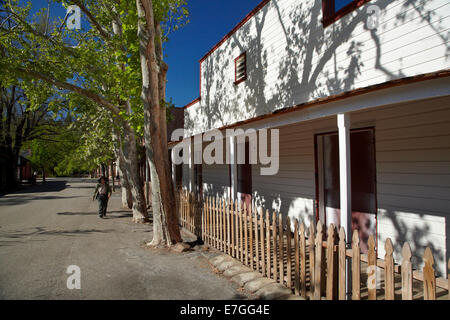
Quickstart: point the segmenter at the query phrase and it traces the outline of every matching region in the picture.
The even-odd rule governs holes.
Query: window
[[[241,82],[246,80],[247,76],[246,59],[246,54],[245,52],[235,59],[235,84],[237,84]]]
[[[327,27],[347,14],[357,9],[357,8],[370,1],[371,0],[322,0],[323,18],[322,22],[324,27]]]

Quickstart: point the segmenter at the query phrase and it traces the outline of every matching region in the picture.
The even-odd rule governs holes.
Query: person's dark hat
[[[99,176],[101,177],[98,179],[99,184],[103,178],[104,179],[106,183],[108,180],[105,176],[101,175],[103,176]]]

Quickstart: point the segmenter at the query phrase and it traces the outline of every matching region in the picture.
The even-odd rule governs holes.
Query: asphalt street
[[[97,214],[97,202],[91,200],[95,185],[93,180],[70,178],[49,179],[46,183],[26,187],[18,192],[0,197],[0,299],[220,299],[246,299],[244,295],[237,290],[237,285],[214,273],[207,261],[208,252],[195,251],[180,253],[145,248],[143,244],[152,238],[152,225],[141,225],[132,223],[130,210],[120,209],[120,196],[118,190],[113,194],[108,207],[108,213],[106,219],[100,219]],[[67,285],[68,274],[66,269],[72,265],[78,266],[80,271],[80,289],[69,289]]]

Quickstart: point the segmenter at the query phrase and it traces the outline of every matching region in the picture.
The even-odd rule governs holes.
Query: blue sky
[[[260,0],[187,0],[190,14],[189,20],[189,24],[170,35],[170,40],[165,45],[166,62],[168,63],[169,69],[167,77],[168,81],[166,91],[166,99],[172,98],[173,103],[178,107],[184,106],[199,96],[199,59],[202,57],[254,8],[262,1]],[[51,4],[51,16],[60,16],[63,18],[65,14],[65,10],[60,4]],[[33,11],[43,7],[47,7],[47,0],[33,0]],[[336,10],[341,8],[353,0],[336,0]],[[87,22],[83,17],[81,26],[86,27]]]
[[[170,40],[165,45],[166,62],[168,63],[169,69],[167,77],[168,81],[166,91],[166,99],[171,98],[176,107],[182,107],[199,96],[199,59],[205,54],[218,42],[255,7],[262,1],[259,0],[187,0],[190,14],[189,20],[189,24],[170,35]],[[61,16],[63,19],[66,12],[61,5],[52,3],[50,8],[52,16]],[[47,8],[47,0],[33,0],[33,13],[43,7]],[[83,17],[82,22],[82,27],[86,28],[88,23]]]
[[[165,47],[165,53],[169,56],[165,59],[169,66],[168,77],[168,81],[166,91],[167,98],[172,98],[174,103],[177,107],[181,107],[187,104],[199,96],[199,60],[237,24],[262,1],[260,0],[187,0],[190,13],[190,23],[186,26],[170,36],[170,40]],[[335,5],[337,11],[354,0],[336,0]]]
[[[172,34],[169,41],[165,46],[165,53],[169,56],[165,59],[169,66],[166,94],[167,98],[172,98],[175,106],[181,107],[187,104],[199,96],[199,60],[236,25],[262,1],[260,0],[188,0],[188,6],[190,13],[190,23],[183,28]]]

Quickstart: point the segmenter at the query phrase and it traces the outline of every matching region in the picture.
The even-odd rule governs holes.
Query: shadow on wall
[[[380,34],[385,29],[369,30],[367,26],[368,15],[365,10],[359,10],[343,17],[340,21],[324,29],[320,20],[322,7],[322,0],[297,1],[288,12],[281,9],[282,0],[272,0],[248,23],[241,28],[240,36],[233,34],[229,41],[232,45],[219,47],[212,55],[202,62],[202,95],[201,106],[194,112],[186,112],[185,128],[191,131],[196,127],[203,131],[273,112],[280,108],[289,107],[302,102],[351,90],[355,88],[356,83],[364,68],[371,67],[383,74],[388,81],[405,76],[401,66],[393,69],[381,62],[386,47],[381,47]],[[397,234],[393,240],[396,252],[400,252],[405,239],[410,239],[410,244],[415,255],[415,261],[421,261],[424,248],[428,246],[432,249],[436,262],[442,265],[449,257],[449,237],[445,240],[446,252],[442,252],[429,240],[432,232],[428,223],[424,222],[411,228],[396,215],[395,210],[387,211],[386,218],[392,222]],[[396,26],[410,20],[413,14],[420,17],[415,21],[423,23],[434,30],[449,53],[448,35],[442,23],[444,17],[439,17],[435,11],[430,10],[428,5],[432,1],[412,0],[395,3],[391,0],[374,0],[369,2],[378,6],[384,15],[389,4],[401,6],[402,13],[392,17]],[[255,194],[256,204],[269,209],[276,208],[282,213],[291,217],[314,217],[314,208],[305,204],[314,199],[305,195],[303,205],[296,199],[286,197],[281,191],[263,195]],[[274,9],[278,18],[280,34],[285,39],[284,57],[274,67],[270,62],[275,53],[273,49],[263,46],[263,30],[268,20],[269,9]],[[223,79],[229,80],[230,72],[234,71],[234,61],[231,57],[236,48],[247,53],[248,76],[246,81],[238,85],[231,86]],[[274,94],[266,92],[267,78],[273,76],[269,73],[269,65],[276,68],[277,77]],[[366,42],[354,41],[355,30],[361,24],[370,36]],[[375,58],[366,62],[362,61],[362,53],[374,47]],[[337,60],[336,52],[343,49],[345,44],[347,59],[344,63]],[[445,234],[449,235],[448,213],[432,213],[446,219]],[[212,189],[213,194],[224,191]],[[325,70],[331,63],[332,69]],[[420,216],[424,214],[414,213]]]
[[[412,257],[413,267],[422,269],[423,265],[423,255],[427,246],[431,249],[435,262],[435,268],[438,276],[445,276],[447,273],[447,261],[450,256],[449,251],[450,240],[448,236],[450,233],[450,228],[448,222],[449,214],[440,212],[427,213],[428,216],[441,217],[445,225],[445,235],[440,235],[446,238],[440,246],[432,241],[430,236],[436,236],[436,232],[432,232],[432,225],[437,223],[424,219],[425,215],[423,212],[414,212],[410,209],[378,209],[385,212],[381,215],[383,220],[388,220],[388,224],[392,224],[392,226],[395,230],[395,233],[391,239],[393,243],[395,256],[397,263],[401,261],[401,252],[404,241],[410,244],[413,256]],[[404,211],[409,213],[406,215],[414,216],[414,219],[420,218],[416,224],[412,225],[412,219],[404,216]],[[379,252],[384,253],[384,240],[378,244],[383,246],[383,248],[378,248]]]
[[[280,6],[281,0],[272,0],[248,23],[241,27],[241,32],[233,34],[229,40],[230,46],[222,45],[210,56],[202,62],[202,93],[201,106],[194,112],[186,112],[185,127],[190,131],[196,128],[204,131],[242,120],[273,112],[278,109],[295,105],[306,101],[347,91],[354,89],[356,81],[365,66],[360,55],[371,46],[375,48],[375,58],[368,61],[375,69],[385,75],[388,81],[404,76],[401,66],[392,71],[381,63],[382,51],[379,35],[385,30],[369,30],[367,26],[368,15],[365,10],[358,10],[341,18],[338,22],[324,29],[320,20],[322,8],[322,0],[300,1],[287,10],[282,10]],[[427,9],[427,1],[408,0],[401,4],[402,13],[394,17],[398,24],[404,23],[414,14],[418,14],[421,21],[429,25],[440,37],[449,52],[448,37],[444,35],[445,27],[441,25],[442,19],[438,20],[437,12]],[[280,34],[285,40],[284,56],[275,66],[277,72],[269,74],[269,60],[278,55],[273,48],[263,47],[263,30],[269,20],[267,18],[269,10],[276,12]],[[234,68],[233,52],[239,47],[239,52],[247,51],[247,80],[240,85],[232,85],[228,83]],[[370,41],[354,41],[356,27],[361,25],[370,33]],[[384,15],[391,0],[376,0],[369,2],[378,6]],[[336,52],[343,49],[343,45],[347,46],[346,55],[351,58],[343,62],[336,60]],[[273,93],[266,92],[268,74],[272,80],[275,73],[277,78]],[[333,65],[334,70],[325,70],[325,66]]]
[[[229,186],[220,185],[216,183],[203,183],[203,193],[204,197],[218,198],[217,197],[221,198],[229,199]]]

